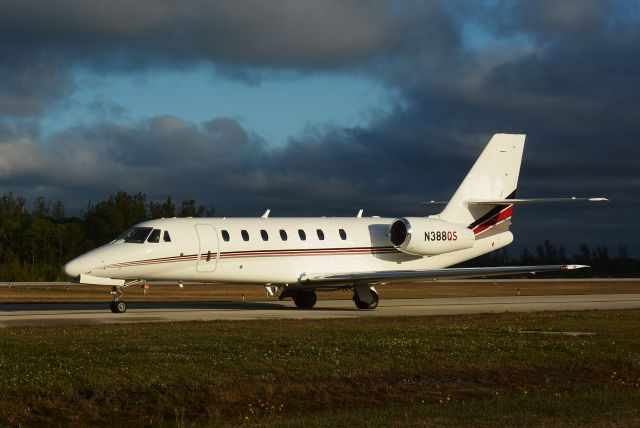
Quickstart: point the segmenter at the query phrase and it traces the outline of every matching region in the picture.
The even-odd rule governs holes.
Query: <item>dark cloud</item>
[[[21,117],[43,113],[45,106],[61,99],[72,91],[75,86],[69,74],[67,67],[58,60],[48,55],[33,56],[20,54],[12,55],[4,52],[0,46],[0,54],[4,57],[0,64],[0,118],[4,114]]]
[[[258,208],[265,199],[283,214],[324,214],[349,212],[363,204],[378,208],[388,205],[388,213],[401,200],[418,208],[411,196],[427,184],[424,180],[412,183],[417,172],[436,183],[441,180],[441,172],[449,168],[436,144],[432,149],[402,133],[390,133],[386,130],[332,129],[305,135],[278,149],[270,149],[264,141],[244,129],[233,119],[219,118],[200,124],[189,123],[172,116],[163,116],[146,120],[131,126],[108,123],[69,129],[41,142],[33,130],[8,129],[0,143],[0,177],[5,185],[27,186],[42,182],[63,192],[70,188],[77,192],[74,200],[103,197],[119,189],[135,192],[142,191],[156,198],[189,194],[217,207],[221,212],[236,215]],[[398,149],[389,145],[387,138],[393,135]]]
[[[72,189],[76,200],[108,194],[116,187],[133,192],[143,191],[152,194],[177,194],[188,188],[194,188],[196,192],[214,182],[216,176],[223,176],[235,167],[251,168],[251,162],[260,157],[260,141],[254,141],[234,120],[221,118],[201,125],[190,124],[172,116],[150,118],[138,124],[129,126],[112,123],[73,127],[42,142],[34,129],[5,126],[1,128],[2,134],[0,141],[0,178],[4,184],[26,187],[35,183],[45,183],[51,187],[57,187],[59,193]]]
[[[141,71],[157,68],[182,68],[207,63],[224,75],[250,83],[258,81],[265,75],[286,71],[308,72],[356,68],[399,55],[415,55],[421,52],[443,52],[458,45],[458,34],[447,18],[447,13],[437,2],[402,4],[381,0],[277,0],[273,1],[197,0],[123,0],[109,1],[63,0],[56,2],[12,0],[3,2],[0,17],[0,55],[7,59],[0,70],[0,114],[23,115],[41,111],[52,101],[67,94],[69,86],[68,70],[74,67],[87,68],[102,73],[112,70]],[[21,79],[33,86],[7,83]],[[14,61],[27,53],[30,61]]]
[[[269,69],[288,68],[300,69],[333,67],[384,51],[393,43],[393,21],[385,11],[384,4],[376,1],[341,2],[333,1],[299,1],[281,0],[274,2],[197,1],[187,2],[170,0],[98,1],[64,0],[60,2],[4,1],[0,18],[0,54],[4,59],[0,67],[0,115],[25,116],[40,113],[52,103],[68,94],[72,86],[69,70],[76,65],[103,71],[107,69],[149,69],[155,67],[180,67],[204,61],[217,63],[221,71],[237,78],[254,79],[262,73],[238,66],[255,66]]]
[[[598,0],[566,0],[562,1],[546,0],[503,0],[492,2],[469,2],[465,0],[451,0],[450,4],[456,8],[455,14],[465,22],[475,20],[477,24],[490,28],[500,37],[510,37],[516,35],[525,35],[540,44],[551,44],[560,39],[571,40],[578,43],[585,40],[596,38],[604,31],[610,28],[610,24],[613,19],[625,21],[630,16],[637,16],[638,8],[637,3],[632,0],[628,1]]]
[[[393,47],[394,51],[389,53],[391,57],[401,55],[414,57],[418,55],[445,57],[456,51],[461,45],[460,29],[455,19],[455,13],[451,10],[447,1],[436,1],[405,0],[396,3],[392,10],[399,24],[399,30],[396,37],[398,41]]]
[[[566,0],[562,1],[546,0],[519,0],[511,5],[513,16],[517,24],[524,30],[544,38],[551,37],[589,37],[596,33],[604,30],[613,8],[612,0]]]
[[[174,0],[127,0],[105,1],[64,0],[54,3],[15,0],[3,2],[3,12],[0,18],[0,36],[4,43],[39,49],[45,47],[78,56],[75,60],[111,63],[115,66],[143,66],[147,63],[204,60],[226,63],[272,67],[324,67],[351,62],[390,49],[396,37],[395,18],[389,12],[388,3],[379,0],[321,1],[278,0],[267,2],[256,0],[238,2],[233,0],[196,0],[187,2]]]

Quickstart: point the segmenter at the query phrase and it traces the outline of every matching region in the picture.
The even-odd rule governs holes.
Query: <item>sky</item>
[[[419,201],[448,199],[492,135],[497,132],[526,133],[527,137],[517,196],[521,197],[607,196],[608,204],[516,208],[514,215],[515,256],[522,247],[533,248],[547,238],[575,253],[579,244],[606,245],[613,256],[624,245],[632,256],[640,257],[640,3],[636,0],[386,0],[104,0],[60,0],[56,2],[0,0],[0,194],[12,192],[32,200],[38,196],[65,202],[68,213],[79,215],[89,202],[102,200],[119,191],[144,192],[150,200],[193,198],[224,216],[257,216],[269,208],[274,216],[352,216],[363,207],[366,215],[411,216],[428,214]]]

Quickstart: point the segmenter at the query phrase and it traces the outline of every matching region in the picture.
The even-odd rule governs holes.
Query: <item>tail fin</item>
[[[483,232],[499,223],[505,223],[507,228],[510,223],[506,222],[511,216],[512,206],[507,200],[504,204],[479,204],[467,202],[482,200],[496,201],[514,198],[518,180],[525,139],[525,134],[495,134],[485,148],[471,169],[442,212],[435,217],[448,221],[465,225],[471,229],[477,234]]]

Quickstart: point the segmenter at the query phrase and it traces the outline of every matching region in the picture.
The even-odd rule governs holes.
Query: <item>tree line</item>
[[[199,204],[193,198],[177,203],[170,197],[161,202],[149,201],[144,193],[130,194],[123,191],[96,203],[89,203],[79,216],[66,216],[64,203],[60,201],[50,201],[38,196],[30,207],[25,198],[9,193],[0,197],[0,281],[44,281],[67,280],[61,268],[69,260],[91,249],[109,242],[132,225],[148,220],[165,217],[209,217],[215,214],[214,209]],[[586,242],[581,245],[577,254],[567,255],[564,246],[557,246],[547,239],[533,251],[523,250],[520,256],[512,257],[507,249],[503,249],[467,262],[465,266],[522,265],[574,263],[592,265],[592,270],[572,272],[573,275],[612,276],[637,276],[640,272],[640,260],[631,259],[625,246],[619,247],[613,256],[605,246],[589,247]]]
[[[601,246],[590,247],[587,243],[582,243],[578,248],[578,252],[570,256],[563,245],[557,246],[550,239],[546,239],[532,251],[527,248],[523,249],[520,255],[515,257],[511,255],[508,247],[482,256],[465,263],[464,266],[470,267],[477,266],[539,265],[556,264],[571,264],[588,265],[591,269],[583,269],[574,271],[537,274],[537,276],[556,277],[633,277],[640,276],[640,260],[629,257],[627,246],[622,245],[617,248],[615,254],[611,254],[607,246]]]

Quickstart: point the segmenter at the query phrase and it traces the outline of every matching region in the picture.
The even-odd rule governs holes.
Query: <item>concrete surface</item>
[[[605,294],[599,295],[514,296],[502,297],[478,297],[381,300],[377,310],[357,310],[351,300],[320,300],[313,310],[300,310],[290,301],[242,302],[173,302],[151,303],[128,303],[128,311],[123,314],[114,314],[110,312],[108,303],[0,303],[0,327],[35,326],[148,322],[279,319],[310,319],[446,315],[509,312],[523,312],[600,309],[598,310],[640,308],[640,294]]]

